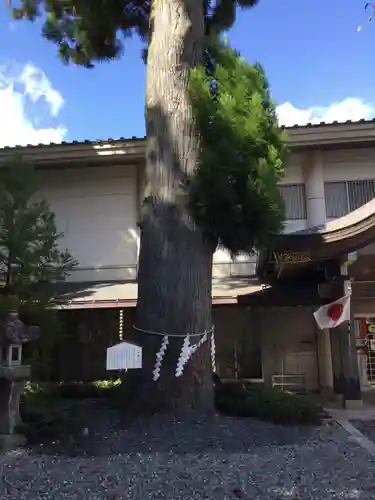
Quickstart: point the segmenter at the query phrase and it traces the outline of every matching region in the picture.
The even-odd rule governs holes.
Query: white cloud
[[[6,66],[0,67],[0,147],[9,146],[56,142],[61,142],[66,134],[66,128],[61,126],[46,128],[38,128],[33,122],[33,118],[26,110],[28,102],[38,105],[42,100],[46,104],[50,117],[56,118],[64,102],[60,93],[54,89],[44,72],[29,62],[20,70],[13,66]],[[35,116],[35,121],[40,117]]]
[[[63,98],[59,92],[52,88],[51,84],[44,72],[34,66],[29,62],[23,69],[23,70],[19,77],[19,82],[23,84],[25,88],[25,93],[31,98],[34,103],[43,98],[44,98],[49,105],[52,115],[56,116],[64,102]]]
[[[302,125],[309,123],[315,124],[322,122],[330,123],[334,121],[343,122],[350,120],[355,121],[363,119],[370,119],[375,117],[375,109],[374,105],[359,98],[347,98],[340,102],[334,103],[329,106],[315,106],[305,109],[301,109],[295,108],[289,101],[277,107],[277,113],[280,123],[285,126]]]

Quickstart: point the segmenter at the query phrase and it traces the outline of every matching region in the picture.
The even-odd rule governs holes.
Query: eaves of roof
[[[61,166],[74,163],[78,166],[84,164],[118,163],[121,156],[121,163],[136,163],[144,159],[146,138],[131,137],[114,139],[110,138],[104,140],[63,142],[59,143],[43,144],[9,147],[0,148],[0,165],[8,161],[13,154],[20,154],[27,160],[39,166]],[[375,120],[368,120],[326,123],[299,125],[284,127],[288,135],[291,150],[312,148],[320,149],[336,147],[370,146],[375,144]]]
[[[339,253],[343,254],[352,252],[360,249],[374,241],[375,235],[375,199],[371,199],[368,203],[349,213],[341,217],[328,222],[323,225],[310,228],[306,230],[290,233],[277,235],[272,242],[272,250],[277,252],[284,251],[288,251],[309,252],[310,256],[314,258],[331,258]]]
[[[288,268],[298,270],[318,262],[342,257],[365,247],[375,241],[375,198],[366,204],[342,217],[326,223],[325,225],[313,227],[308,230],[285,234],[280,234],[274,237],[269,247],[260,252],[260,257],[258,260],[257,273],[260,277],[266,272],[271,262],[275,274],[281,276],[280,271]]]

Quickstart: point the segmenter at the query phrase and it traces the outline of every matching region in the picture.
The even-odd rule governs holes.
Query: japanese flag
[[[323,306],[316,311],[313,314],[319,328],[321,329],[330,328],[334,328],[338,326],[344,322],[350,320],[350,294],[348,294],[343,297],[329,304]]]

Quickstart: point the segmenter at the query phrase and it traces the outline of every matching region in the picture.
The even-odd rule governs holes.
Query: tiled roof
[[[137,137],[133,136],[127,138],[123,137],[92,140],[76,141],[62,141],[61,143],[35,144],[8,146],[0,148],[2,150],[21,148],[46,148],[50,146],[60,146],[85,145],[97,145],[120,142],[127,142],[144,141],[147,137]],[[335,121],[331,122],[309,123],[305,125],[300,125],[296,124],[291,126],[287,126],[281,127],[286,130],[290,130],[314,128],[321,128],[334,125],[335,126],[368,124],[375,123],[375,119],[368,120],[362,119],[364,120],[353,121],[349,120],[344,122]]]
[[[351,124],[355,125],[360,124],[369,124],[374,123],[375,125],[375,118],[373,119],[368,119],[370,120],[364,119],[359,120],[355,121],[349,120],[342,122],[336,121],[330,122],[308,123],[304,125],[300,125],[296,124],[291,126],[283,127],[285,130],[300,128],[300,129],[307,128],[316,128],[335,125],[334,126],[350,125]]]
[[[32,144],[8,146],[0,147],[0,150],[5,150],[19,148],[45,148],[51,146],[57,146],[88,145],[99,146],[103,144],[113,143],[120,142],[127,142],[144,141],[147,137],[137,137],[134,136],[126,138],[124,137],[115,138],[97,139],[93,140],[73,141],[64,141],[57,143],[55,142],[47,143]]]
[[[84,145],[98,145],[110,143],[121,142],[127,142],[144,141],[147,137],[137,137],[134,136],[126,138],[124,137],[90,140],[76,141],[64,141],[57,143],[53,142],[49,143],[29,144],[23,145],[5,146],[0,148],[0,150],[3,150],[19,148],[45,148],[51,146],[61,146]]]

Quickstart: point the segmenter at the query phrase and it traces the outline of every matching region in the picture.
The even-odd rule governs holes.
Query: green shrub
[[[215,393],[215,402],[217,410],[226,414],[236,416],[251,417],[280,424],[303,425],[318,425],[321,421],[322,409],[305,397],[285,392],[275,388],[269,388],[262,384],[223,383],[217,386]]]
[[[72,399],[76,398],[83,399],[88,398],[93,399],[113,397],[111,396],[121,388],[121,380],[103,380],[101,381],[87,382],[69,382],[56,384],[53,389],[53,392],[59,397],[67,399]]]
[[[76,402],[62,399],[55,396],[47,390],[32,388],[27,388],[20,401],[20,415],[23,423],[19,426],[18,431],[22,433],[30,440],[37,440],[43,438],[53,438],[62,437],[68,435],[73,435],[80,431],[81,427],[81,409]]]
[[[88,398],[93,399],[111,397],[113,392],[117,392],[121,389],[122,383],[120,379],[115,380],[102,380],[90,382],[81,382],[77,381],[67,382],[60,382],[56,383],[52,382],[36,383],[28,383],[25,387],[25,394],[29,394],[37,392],[41,392],[46,395],[53,397],[68,399],[84,399]]]
[[[26,384],[24,393],[20,401],[20,412],[22,423],[17,430],[24,434],[31,441],[46,438],[61,438],[65,436],[73,436],[81,433],[84,425],[85,415],[84,400],[88,399],[111,398],[117,397],[121,386],[121,381],[98,381],[90,383],[48,383],[40,384],[30,383]]]

